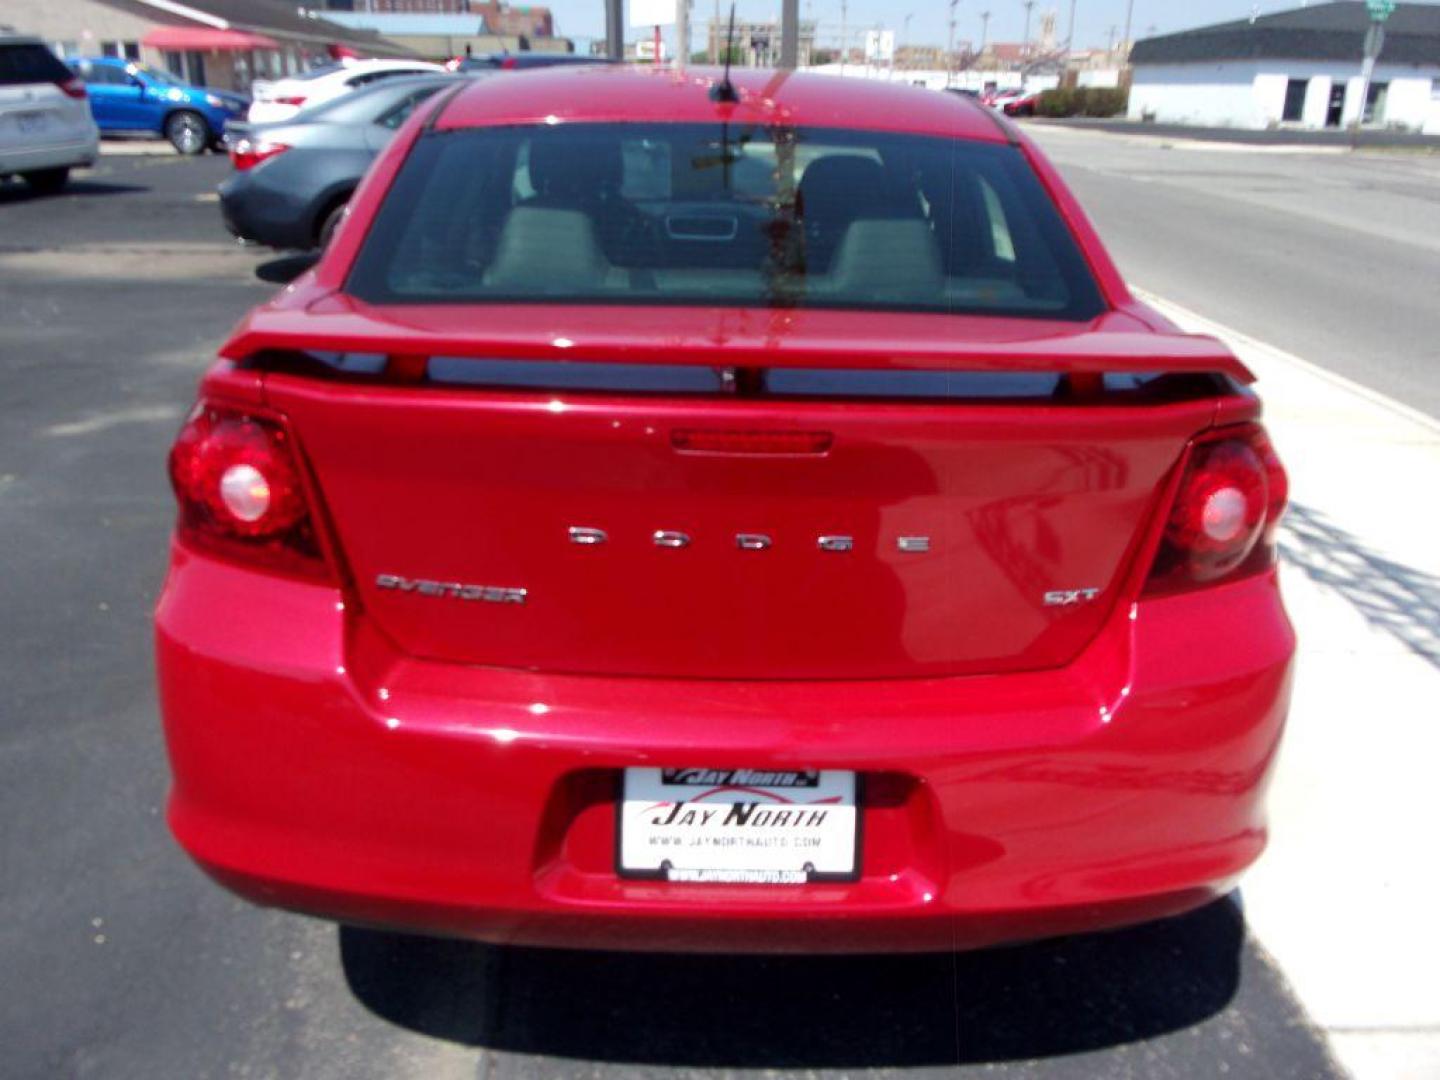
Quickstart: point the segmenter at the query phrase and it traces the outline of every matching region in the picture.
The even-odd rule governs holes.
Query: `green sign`
[[[1395,0],[1366,0],[1366,5],[1371,19],[1377,22],[1383,22],[1392,14],[1395,8]]]

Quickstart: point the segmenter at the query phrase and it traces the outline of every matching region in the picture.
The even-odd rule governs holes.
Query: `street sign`
[[[1376,22],[1382,22],[1389,18],[1395,8],[1395,0],[1366,0],[1366,5],[1371,19]]]
[[[865,42],[865,56],[868,63],[879,63],[894,62],[895,36],[894,31],[884,30],[872,30],[867,32]]]
[[[677,17],[677,7],[676,0],[629,0],[629,27],[636,29],[675,24]]]

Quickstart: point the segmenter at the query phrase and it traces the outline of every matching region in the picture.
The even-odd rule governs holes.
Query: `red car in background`
[[[319,265],[240,323],[206,377],[169,461],[180,512],[156,620],[160,696],[174,776],[168,819],[182,846],[217,880],[252,900],[345,920],[537,945],[724,951],[950,949],[1114,926],[1192,909],[1227,891],[1266,843],[1263,799],[1288,705],[1293,638],[1277,589],[1275,536],[1287,489],[1244,366],[1218,341],[1183,334],[1133,298],[1057,172],[1026,137],[976,102],[896,85],[772,73],[644,70],[600,66],[521,73],[436,96],[403,127],[373,167]]]
[[[1024,92],[1003,102],[1000,106],[1005,115],[1013,117],[1033,117],[1036,113],[1041,92]]]

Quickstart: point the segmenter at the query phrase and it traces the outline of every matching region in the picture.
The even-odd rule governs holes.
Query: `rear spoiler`
[[[1075,324],[1046,320],[861,311],[813,309],[727,309],[593,305],[434,305],[375,308],[332,294],[300,310],[287,306],[262,307],[243,320],[219,354],[239,363],[263,353],[356,353],[422,362],[433,357],[613,363],[756,369],[793,368],[1071,374],[1210,374],[1248,385],[1255,377],[1222,342],[1207,336],[1137,330],[1135,320]]]

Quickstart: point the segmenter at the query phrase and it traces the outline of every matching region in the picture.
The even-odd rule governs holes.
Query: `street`
[[[0,1025],[7,1077],[409,1077],[941,1075],[1308,1078],[1343,1075],[1323,1036],[1266,946],[1247,931],[1242,898],[1134,930],[973,954],[858,958],[732,958],[550,952],[406,938],[252,908],[218,889],[179,853],[162,820],[168,773],[154,699],[149,621],[174,510],[164,471],[166,450],[220,339],[239,316],[274,290],[254,274],[274,254],[237,247],[222,230],[212,191],[229,166],[222,157],[108,156],[60,197],[35,199],[19,184],[0,185],[0,534],[7,538],[7,645],[0,657],[7,694],[0,734],[0,939],[6,1002]],[[1347,158],[1163,148],[1099,133],[1038,131],[1135,285],[1440,418],[1440,316],[1432,288],[1440,269],[1440,161],[1410,156]]]
[[[1440,417],[1440,312],[1434,284],[1440,271],[1440,155],[1396,150],[1353,155],[1303,148],[1198,144],[1141,135],[1117,135],[1034,123],[1027,128],[1057,164],[1090,215],[1130,283],[1188,307],[1436,417]]]

